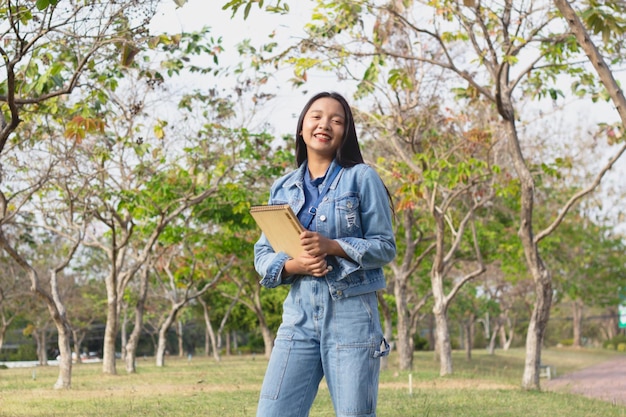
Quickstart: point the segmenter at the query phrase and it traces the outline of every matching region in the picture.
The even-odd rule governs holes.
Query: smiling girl
[[[282,252],[275,252],[263,234],[255,245],[255,266],[261,277],[261,285],[270,288],[280,285],[290,285],[290,291],[283,305],[282,323],[279,327],[261,391],[256,417],[307,417],[320,383],[325,376],[337,417],[352,416],[376,417],[380,357],[387,355],[389,347],[382,334],[376,292],[386,286],[382,268],[395,257],[396,249],[392,226],[392,212],[387,190],[375,170],[364,163],[359,146],[351,109],[346,100],[335,92],[322,92],[311,98],[302,110],[296,129],[296,157],[298,169],[277,180],[271,188],[269,204],[289,204],[307,230],[299,236],[304,252],[295,259]]]

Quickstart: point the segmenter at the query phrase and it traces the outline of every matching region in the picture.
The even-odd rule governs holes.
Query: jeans
[[[378,389],[380,357],[389,353],[389,347],[383,337],[375,292],[337,300],[331,298],[328,285],[324,279],[304,277],[293,283],[283,306],[283,321],[278,331],[261,391],[256,417],[307,417],[318,390],[321,379],[325,376],[337,417],[357,416],[375,417]]]

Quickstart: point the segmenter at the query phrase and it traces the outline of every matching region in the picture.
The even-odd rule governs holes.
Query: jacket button
[[[327,269],[329,272],[333,271],[333,267],[332,265],[328,265],[327,268]]]
[[[327,220],[325,219],[327,219],[325,215],[321,215],[319,219],[319,220],[323,222]]]
[[[339,296],[342,296],[342,291],[340,290],[338,290],[336,294]]]

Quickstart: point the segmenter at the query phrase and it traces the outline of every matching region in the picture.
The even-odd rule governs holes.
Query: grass
[[[194,357],[190,362],[186,359],[168,358],[165,367],[157,368],[151,358],[138,360],[138,374],[126,375],[122,365],[118,364],[119,375],[102,375],[100,364],[85,364],[74,366],[71,390],[52,390],[58,374],[57,367],[20,368],[0,370],[0,417],[96,416],[100,417],[149,416],[185,417],[198,415],[207,416],[246,417],[255,415],[256,403],[266,363],[260,356],[224,357],[219,364],[208,358]],[[565,393],[521,390],[520,385],[523,366],[523,350],[512,350],[491,356],[481,351],[474,352],[472,361],[467,361],[461,352],[454,353],[454,376],[444,378],[438,377],[438,366],[431,352],[416,353],[412,378],[412,394],[408,393],[409,372],[396,372],[392,355],[390,368],[381,372],[378,417],[443,417],[450,416],[477,417],[544,416],[597,417],[626,416],[626,407]],[[616,354],[608,351],[555,349],[543,351],[543,361],[555,366],[560,374],[602,362]],[[334,413],[328,392],[322,384],[310,417],[333,417]]]

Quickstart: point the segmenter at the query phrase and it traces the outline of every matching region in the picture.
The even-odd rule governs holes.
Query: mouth
[[[327,142],[332,140],[332,138],[328,135],[321,133],[317,133],[313,135],[316,139]]]

